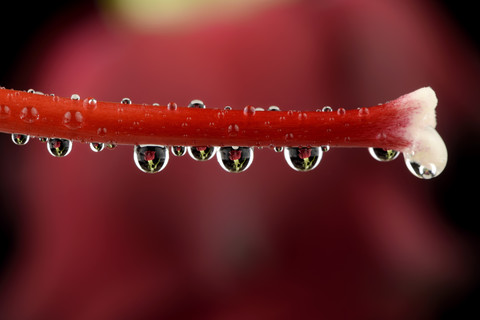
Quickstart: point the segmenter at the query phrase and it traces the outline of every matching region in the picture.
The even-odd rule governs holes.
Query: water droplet
[[[368,108],[364,107],[358,109],[358,114],[361,116],[366,116],[370,113],[369,112]]]
[[[64,125],[68,128],[74,130],[82,127],[83,125],[83,116],[81,112],[80,111],[70,110],[72,111],[68,111],[64,114],[63,121]]]
[[[159,172],[165,168],[168,162],[169,158],[169,154],[167,148],[163,146],[147,145],[136,145],[134,148],[134,161],[136,165],[142,172],[149,173],[155,173]]]
[[[13,133],[11,136],[11,138],[14,144],[19,145],[24,145],[28,143],[30,138],[29,135]]]
[[[167,105],[167,110],[173,111],[177,110],[177,104],[174,102],[169,102]]]
[[[131,99],[127,98],[123,98],[121,101],[121,104],[125,104],[128,105],[132,104],[132,103]]]
[[[196,108],[205,109],[206,107],[204,103],[203,102],[203,101],[196,99],[193,100],[189,103],[188,108]]]
[[[232,107],[230,106],[226,106],[225,105],[224,110],[228,110],[226,111],[231,110],[232,110]]]
[[[228,126],[227,130],[229,135],[232,136],[237,135],[240,130],[238,125],[236,124],[232,124]]]
[[[33,93],[31,94],[35,93],[35,90],[33,89],[28,89],[27,92],[29,93]]]
[[[334,110],[329,106],[325,106],[322,108],[322,112],[331,112]]]
[[[434,163],[430,163],[427,165],[422,165],[414,161],[408,160],[410,159],[405,158],[405,162],[407,167],[412,174],[417,177],[423,179],[429,179],[433,178],[437,176],[437,169]]]
[[[98,128],[97,131],[97,135],[101,136],[102,137],[106,135],[107,133],[107,128]]]
[[[90,144],[90,149],[95,152],[100,152],[104,150],[105,146],[105,144],[104,143],[92,142]]]
[[[38,110],[34,107],[29,106],[23,108],[20,113],[20,119],[24,121],[26,123],[32,123],[39,119],[39,114]]]
[[[225,171],[229,172],[238,173],[247,170],[253,161],[253,157],[254,153],[252,147],[220,147],[217,153],[217,159],[220,165]]]
[[[382,148],[377,148],[369,147],[368,150],[370,154],[374,159],[378,161],[385,162],[391,161],[395,159],[399,156],[400,152],[393,150],[386,150]]]
[[[47,142],[47,148],[50,154],[55,157],[62,157],[66,156],[71,152],[73,144],[70,140],[58,138],[49,138]]]
[[[198,146],[188,147],[188,152],[189,154],[194,160],[199,161],[205,161],[209,160],[213,157],[215,153],[217,148],[213,147]]]
[[[338,107],[337,114],[341,116],[345,115],[346,111],[346,109],[344,108],[339,108]]]
[[[76,101],[80,100],[80,96],[77,94],[72,94],[71,96],[71,100],[75,100]]]
[[[97,100],[93,98],[86,98],[85,100],[84,98],[83,104],[84,108],[88,110],[95,110],[97,106]]]
[[[184,146],[172,146],[171,149],[171,151],[173,155],[178,157],[183,156],[186,154],[186,147]]]
[[[298,114],[298,120],[306,120],[308,117],[307,113],[302,112]]]
[[[330,150],[330,146],[328,145],[324,145],[326,146],[321,146],[322,153],[323,152],[328,152]]]
[[[44,137],[38,137],[38,140],[42,143],[44,143],[48,141],[48,138]]]
[[[110,150],[112,150],[116,148],[118,146],[114,143],[109,143],[105,144],[106,148]]]
[[[270,106],[268,109],[268,111],[280,111],[280,108],[277,106]]]
[[[246,116],[251,116],[255,115],[255,113],[256,111],[254,106],[249,105],[244,108],[243,113]]]
[[[0,119],[5,119],[9,117],[11,113],[11,112],[10,108],[6,105],[0,105]]]
[[[277,152],[283,152],[284,148],[285,147],[274,147],[274,151]]]
[[[286,147],[284,153],[287,164],[293,169],[297,171],[309,171],[314,169],[319,164],[323,154],[322,150],[318,147]]]

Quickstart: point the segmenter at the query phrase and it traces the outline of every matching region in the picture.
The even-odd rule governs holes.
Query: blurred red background
[[[34,4],[28,8],[16,3],[2,23],[4,34],[1,70],[2,86],[23,90],[34,89],[67,97],[74,93],[114,102],[129,96],[135,103],[174,102],[184,106],[192,99],[201,99],[211,108],[278,105],[283,109],[314,110],[325,105],[349,108],[374,105],[428,85],[433,87],[439,99],[437,128],[449,148],[449,162],[443,175],[425,182],[412,176],[400,159],[386,165],[373,160],[365,149],[333,149],[325,154],[319,167],[309,173],[298,173],[289,168],[281,155],[269,150],[256,150],[253,164],[246,173],[226,174],[214,160],[201,164],[187,157],[171,159],[166,169],[157,175],[145,175],[134,166],[131,145],[94,155],[85,144],[75,143],[72,153],[62,160],[51,157],[40,142],[33,141],[24,147],[14,146],[6,134],[0,140],[2,153],[0,233],[2,247],[0,277],[0,319],[460,319],[478,316],[478,283],[477,260],[479,228],[475,218],[479,129],[479,72],[478,37],[471,9],[457,2],[373,0],[321,1],[302,0],[277,3],[230,18],[232,13],[193,11],[187,22],[180,19],[146,29],[135,26],[110,7],[92,2]]]

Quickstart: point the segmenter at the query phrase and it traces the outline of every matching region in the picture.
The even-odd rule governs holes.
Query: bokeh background
[[[321,164],[311,173],[298,173],[289,168],[281,155],[269,150],[256,150],[254,164],[242,175],[224,173],[215,160],[200,164],[187,157],[170,159],[167,169],[156,175],[144,175],[134,166],[131,145],[95,154],[78,142],[65,160],[51,157],[40,142],[34,141],[23,147],[14,146],[8,135],[1,136],[0,229],[0,319],[472,319],[478,319],[479,287],[478,259],[480,230],[478,222],[479,96],[480,74],[478,20],[471,1],[382,0],[144,1],[98,1],[11,3],[0,19],[2,33],[0,85],[21,90],[34,89],[67,97],[74,93],[114,102],[129,96],[134,102],[187,105],[190,100],[200,98],[211,108],[278,105],[283,109],[314,110],[325,105],[349,108],[374,105],[428,85],[433,87],[439,99],[437,128],[449,148],[449,162],[442,176],[426,182],[411,176],[401,158],[387,165],[374,161],[364,149],[333,149],[325,154]]]

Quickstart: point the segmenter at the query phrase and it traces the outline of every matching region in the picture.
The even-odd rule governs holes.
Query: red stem
[[[78,100],[14,90],[0,89],[0,132],[19,133],[42,137],[54,137],[87,142],[100,142],[120,144],[174,145],[191,146],[205,145],[212,146],[317,146],[329,145],[335,147],[376,147],[388,149],[404,150],[410,143],[404,129],[409,125],[410,119],[408,108],[398,107],[402,98],[373,107],[351,110],[339,109],[332,112],[270,111],[259,111],[250,106],[242,110],[206,109],[179,107],[171,103],[171,107],[103,102],[89,103],[90,99]]]

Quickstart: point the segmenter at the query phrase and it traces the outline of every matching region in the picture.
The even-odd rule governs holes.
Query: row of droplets
[[[207,161],[211,159],[216,155],[218,162],[223,169],[228,172],[238,173],[247,170],[253,162],[254,154],[254,147],[248,147],[235,146],[225,147],[199,146],[185,147],[187,146],[173,146],[169,147],[156,145],[135,145],[133,155],[135,164],[142,172],[149,173],[157,173],[164,170],[169,160],[169,154],[179,157],[183,156],[188,153],[190,157],[197,161]],[[323,146],[321,147],[275,147],[274,152],[283,152],[286,161],[289,166],[296,171],[307,172],[316,168],[322,159],[323,153],[329,151],[329,146]],[[70,140],[59,138],[39,138],[40,141],[46,142],[48,152],[55,157],[65,157],[71,152],[73,144]],[[427,168],[420,165],[405,158],[406,165],[410,172],[417,177],[424,179],[429,179],[436,176],[435,168]],[[368,148],[369,152],[374,159],[383,162],[388,162],[394,160],[399,156],[400,152],[393,150],[387,150],[380,148]],[[17,145],[24,145],[28,143],[31,138],[27,135],[14,133],[11,137],[13,142]],[[116,144],[108,144],[96,142],[90,143],[91,151],[100,152],[106,148],[111,149],[115,148]]]

